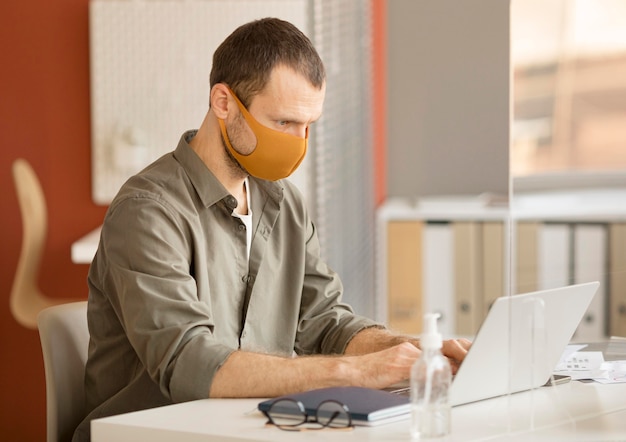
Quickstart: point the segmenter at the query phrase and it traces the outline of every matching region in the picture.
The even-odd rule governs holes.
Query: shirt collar
[[[190,130],[183,134],[174,153],[174,158],[182,165],[204,206],[208,207],[231,195],[204,163],[201,159],[191,147],[188,142],[196,135],[197,130]],[[255,178],[251,176],[249,180],[250,185],[249,190],[253,193],[255,188],[259,188],[263,190],[273,199],[279,204],[283,199],[283,186],[280,181],[274,182]]]

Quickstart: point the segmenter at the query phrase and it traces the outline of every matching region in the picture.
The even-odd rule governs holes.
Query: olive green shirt
[[[249,184],[253,229],[249,261],[247,257],[245,225],[231,213],[238,203],[209,170],[188,144],[193,131],[183,135],[176,150],[162,157],[125,183],[111,204],[104,220],[99,246],[89,272],[88,324],[91,335],[85,380],[87,412],[92,412],[79,428],[74,440],[87,440],[89,421],[93,418],[207,397],[215,374],[232,352],[238,349],[286,356],[314,354],[341,354],[350,340],[358,331],[377,324],[354,314],[348,305],[341,303],[342,285],[339,278],[320,257],[320,248],[314,224],[309,217],[301,193],[286,180],[271,182],[250,177]]]

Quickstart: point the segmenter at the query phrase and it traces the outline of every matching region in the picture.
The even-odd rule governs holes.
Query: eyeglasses
[[[294,399],[279,399],[271,404],[270,408],[263,412],[268,419],[267,423],[275,426],[282,430],[291,431],[317,430],[325,428],[347,430],[351,430],[353,427],[348,408],[343,404],[337,401],[331,400],[327,400],[320,403],[315,411],[315,416],[312,416],[307,413],[304,406],[301,402]],[[299,427],[307,423],[315,424],[319,426],[305,427]]]

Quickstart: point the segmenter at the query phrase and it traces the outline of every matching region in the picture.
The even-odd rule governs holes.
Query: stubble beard
[[[227,167],[231,175],[240,177],[245,178],[250,175],[248,171],[241,165],[228,148],[225,140],[223,134],[220,134],[221,143],[227,159]],[[235,148],[231,139],[231,144],[234,150]]]

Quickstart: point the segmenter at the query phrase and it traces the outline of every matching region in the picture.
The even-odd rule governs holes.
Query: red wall
[[[21,220],[11,173],[11,163],[20,156],[31,162],[43,185],[48,205],[49,221],[48,237],[39,280],[41,290],[49,296],[85,298],[87,294],[86,281],[88,265],[74,265],[70,259],[70,247],[72,242],[101,223],[105,209],[92,204],[90,193],[90,131],[88,29],[88,0],[23,0],[0,2],[0,86],[0,214],[0,351],[2,358],[0,365],[0,433],[3,440],[20,441],[45,441],[45,383],[38,333],[19,326],[10,314],[8,301],[21,243]]]
[[[0,210],[0,351],[2,358],[0,365],[0,433],[3,439],[15,442],[45,440],[45,382],[38,333],[24,328],[16,323],[9,311],[9,295],[21,244],[21,220],[11,173],[11,163],[22,156],[32,164],[43,186],[48,205],[49,229],[39,282],[41,290],[49,296],[85,298],[87,294],[86,280],[88,265],[74,265],[69,258],[71,243],[101,223],[106,208],[96,206],[91,202],[88,19],[88,0],[32,0],[10,1],[0,1],[0,86]],[[376,61],[377,89],[374,116],[380,125],[375,125],[377,188],[377,203],[384,199],[384,140],[385,136],[384,119],[384,40],[377,40]],[[384,0],[372,0],[374,7],[374,27],[378,37],[384,36],[385,20]]]

